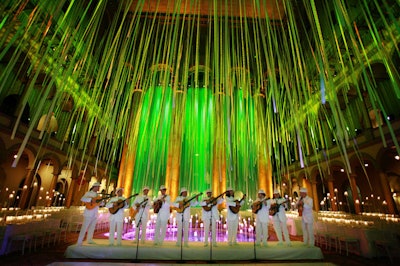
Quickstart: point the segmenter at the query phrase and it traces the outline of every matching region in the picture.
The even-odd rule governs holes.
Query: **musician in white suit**
[[[286,215],[285,206],[284,206],[287,201],[286,199],[280,196],[280,194],[279,190],[275,189],[273,193],[273,199],[271,199],[271,206],[270,208],[278,207],[278,210],[275,215],[271,216],[273,217],[273,221],[274,229],[276,233],[278,240],[278,246],[283,245],[282,232],[287,246],[291,246],[291,242],[289,236],[287,225],[287,219]]]
[[[237,245],[237,233],[239,221],[239,212],[236,213],[232,211],[230,207],[237,207],[238,203],[241,207],[244,203],[244,200],[237,201],[234,196],[234,191],[230,186],[227,190],[225,202],[226,202],[227,210],[227,217],[228,239],[228,245]],[[244,195],[243,199],[246,197]]]
[[[133,208],[136,214],[135,217],[136,230],[135,231],[135,238],[134,243],[135,243],[140,240],[139,239],[139,231],[142,230],[141,235],[141,243],[144,244],[145,242],[147,225],[149,217],[149,211],[152,205],[152,202],[148,196],[149,191],[149,187],[145,186],[142,190],[142,195],[138,195],[135,199],[133,203]]]
[[[87,231],[87,242],[90,244],[97,244],[93,240],[93,236],[97,221],[98,215],[99,206],[96,201],[98,197],[98,192],[100,188],[100,183],[96,182],[92,186],[89,191],[86,192],[80,200],[86,204],[93,204],[93,208],[86,207],[83,214],[84,220],[80,232],[77,243],[78,246],[81,246],[86,233]]]
[[[314,232],[313,226],[314,222],[313,211],[313,199],[307,195],[307,189],[305,188],[301,188],[300,191],[300,198],[296,205],[298,209],[302,209],[301,215],[302,217],[302,221],[303,241],[304,245],[311,247],[315,245]],[[300,215],[300,210],[299,213]]]
[[[186,188],[182,187],[179,196],[177,197],[172,205],[176,208],[177,208],[176,218],[177,226],[178,226],[177,231],[177,241],[176,245],[179,246],[181,245],[182,235],[182,231],[183,229],[184,242],[184,246],[188,248],[188,235],[190,219],[190,206],[194,206],[198,205],[198,194],[195,198],[189,199],[187,198],[188,194],[188,192]],[[186,199],[191,201],[187,203],[187,205],[182,206],[182,205]],[[182,209],[184,209],[183,212],[182,211],[181,213]]]
[[[161,193],[155,201],[154,199],[154,205],[155,213],[160,202],[162,204],[157,214],[156,227],[155,226],[154,241],[154,245],[162,245],[164,241],[166,235],[167,225],[170,215],[170,207],[171,201],[170,196],[166,193],[167,189],[163,184],[160,188]]]
[[[106,208],[112,208],[112,210],[117,209],[118,209],[115,214],[110,213],[109,220],[110,225],[109,234],[109,244],[110,246],[114,245],[115,231],[115,227],[117,230],[117,246],[120,246],[122,243],[122,234],[124,218],[124,209],[128,208],[129,204],[125,201],[127,199],[126,198],[122,196],[123,192],[123,188],[117,188],[116,191],[116,196],[112,197],[108,203],[106,204]],[[120,203],[119,205],[119,201],[121,201]]]
[[[270,203],[270,199],[266,198],[266,194],[264,190],[260,189],[258,193],[257,199],[253,202],[252,207],[253,213],[257,214],[256,215],[256,246],[260,246],[262,242],[265,247],[267,247],[268,233],[269,215]]]
[[[199,205],[203,207],[202,214],[202,219],[204,227],[204,247],[208,246],[208,242],[210,226],[211,223],[212,239],[212,245],[217,248],[216,235],[216,223],[219,218],[219,213],[218,208],[217,206],[223,203],[224,199],[220,196],[224,195],[222,194],[216,199],[212,198],[212,192],[210,189],[205,192],[207,196],[203,198],[201,203]],[[215,199],[211,202],[209,201],[213,199]],[[205,210],[208,209],[211,208],[210,210]]]

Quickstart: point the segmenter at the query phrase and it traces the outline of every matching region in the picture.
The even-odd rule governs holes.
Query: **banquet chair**
[[[328,241],[327,242],[326,228],[324,224],[320,222],[316,222],[315,225],[314,231],[315,237],[315,241],[317,246],[322,247],[325,245],[326,249],[327,249]]]
[[[49,219],[46,223],[46,227],[43,232],[44,232],[44,237],[47,238],[47,246],[50,246],[51,242],[53,242],[53,245],[55,245],[58,238],[59,240],[60,228],[60,223],[61,223],[60,219]]]
[[[393,234],[384,240],[375,240],[375,243],[374,243],[377,248],[377,249],[382,250],[384,251],[386,256],[389,257],[391,264],[394,264],[394,257],[400,257],[400,235],[395,233],[393,233]]]
[[[343,243],[346,251],[346,256],[348,256],[350,248],[353,247],[353,251],[357,253],[357,254],[361,254],[360,247],[360,241],[358,238],[344,235],[343,235],[338,238],[339,248],[339,253],[341,254],[342,249],[342,245]]]
[[[22,252],[22,255],[24,255],[26,245],[29,245],[29,253],[31,250],[32,242],[34,241],[34,237],[32,233],[27,230],[31,230],[30,229],[26,224],[23,224],[19,225],[14,225],[16,230],[14,231],[17,232],[9,237],[6,252],[6,254],[10,253],[13,249],[13,248],[17,249],[21,248]],[[16,246],[14,245],[17,244]]]
[[[81,215],[72,215],[68,221],[67,222],[67,231],[72,232],[72,231],[77,232],[79,232],[81,227],[83,223],[83,216]]]

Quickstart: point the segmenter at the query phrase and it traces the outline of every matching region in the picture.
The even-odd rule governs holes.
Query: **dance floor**
[[[123,240],[122,246],[108,246],[108,239],[96,239],[96,244],[83,244],[82,246],[70,245],[65,252],[65,258],[82,259],[86,258],[93,259],[100,259],[133,260],[182,261],[239,261],[262,260],[279,260],[283,261],[294,260],[323,260],[323,254],[319,247],[310,247],[304,246],[302,242],[296,241],[292,241],[292,246],[288,247],[278,245],[276,241],[270,241],[267,247],[256,247],[253,242],[241,242],[237,245],[230,246],[226,243],[219,243],[217,247],[212,246],[204,247],[202,242],[191,242],[188,247],[180,246],[176,246],[176,242],[166,240],[162,246],[154,246],[152,241],[148,241],[144,244],[138,244],[131,241]]]

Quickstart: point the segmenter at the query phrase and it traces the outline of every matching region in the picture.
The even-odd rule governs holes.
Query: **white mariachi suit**
[[[122,196],[121,197],[117,196],[116,196],[112,198],[111,198],[109,202],[106,205],[107,208],[112,208],[114,203],[120,201],[118,200],[123,200],[125,201],[123,207],[118,210],[115,214],[110,213],[109,220],[110,224],[109,237],[109,244],[112,245],[114,244],[115,230],[116,227],[117,229],[117,245],[121,245],[122,239],[122,234],[124,218],[124,209],[128,208],[129,206],[125,200],[126,198]]]
[[[280,246],[283,242],[282,235],[282,231],[284,236],[286,244],[289,246],[291,243],[287,227],[287,219],[284,205],[283,203],[287,200],[284,198],[273,198],[275,199],[271,199],[271,205],[275,203],[280,204],[278,212],[273,216],[273,221],[274,229],[276,233],[278,239],[278,243]]]
[[[237,244],[237,233],[239,221],[239,213],[236,213],[236,214],[231,211],[229,207],[232,206],[232,207],[236,206],[236,202],[234,197],[233,196],[229,197],[226,197],[227,215],[228,238],[228,245]],[[243,199],[240,203],[240,206],[242,206],[244,202]]]
[[[85,208],[83,216],[84,216],[84,220],[81,228],[77,243],[77,245],[82,245],[82,243],[86,233],[87,231],[87,242],[89,243],[93,243],[93,236],[97,221],[98,215],[99,206],[97,206],[92,209]],[[93,200],[91,199],[98,197],[97,193],[93,191],[87,191],[83,196],[81,199],[82,202],[89,203]]]
[[[212,242],[215,247],[217,245],[216,240],[216,223],[219,218],[219,216],[218,205],[223,203],[223,198],[218,198],[215,205],[213,206],[212,207],[210,211],[202,210],[202,217],[204,228],[204,241],[205,245],[208,245],[209,232],[210,228],[210,223],[211,225],[212,237]],[[206,201],[210,198],[207,197],[202,199],[204,200],[199,205],[203,207],[207,206],[207,205]]]
[[[269,214],[270,204],[270,200],[265,200],[265,201],[261,203],[261,207],[256,214],[256,244],[259,245],[261,244],[261,239],[265,247],[266,245],[267,247],[268,234]],[[264,200],[266,198],[259,199],[255,200],[253,204],[255,204],[259,202]]]
[[[157,215],[156,225],[154,239],[154,244],[157,245],[162,245],[164,241],[166,233],[167,227],[167,223],[169,219],[170,215],[170,197],[168,194],[164,199],[164,201]],[[160,195],[156,200],[161,199],[162,201],[163,195]]]
[[[147,225],[149,217],[149,211],[152,205],[152,201],[150,200],[148,196],[142,195],[136,197],[133,203],[133,207],[136,212],[135,219],[136,226],[135,235],[135,240],[137,241],[139,240],[139,236],[140,226],[142,231],[141,236],[141,243],[145,243]],[[139,208],[138,206],[137,208],[136,204],[140,204]]]
[[[181,245],[182,235],[182,225],[183,227],[184,242],[185,246],[188,246],[188,236],[190,217],[190,206],[194,206],[198,204],[197,200],[193,199],[189,204],[191,204],[182,212],[184,213],[176,213],[176,221],[178,226],[177,231],[177,241],[176,245]],[[179,196],[175,199],[175,200],[173,204],[174,207],[179,208],[179,202],[184,201],[182,200],[188,199],[187,197]]]
[[[304,204],[303,206],[302,219],[303,240],[303,241],[305,245],[313,246],[315,245],[314,232],[313,225],[314,221],[313,212],[313,200],[309,196],[305,196],[302,200]]]

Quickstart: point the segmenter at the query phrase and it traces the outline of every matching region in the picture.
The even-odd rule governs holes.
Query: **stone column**
[[[66,199],[65,205],[68,209],[72,204],[72,201],[75,190],[76,192],[77,184],[76,179],[71,178],[71,182],[69,188]]]
[[[360,206],[360,199],[358,199],[358,193],[356,181],[356,176],[355,174],[351,174],[350,177],[350,183],[352,194],[354,204],[355,208],[355,214],[359,214],[361,213]]]
[[[336,205],[337,199],[332,201],[331,199],[332,199],[336,196],[338,196],[335,193],[334,187],[333,178],[329,178],[328,181],[328,188],[330,195],[330,205],[332,209],[332,211],[337,211],[337,203]]]
[[[173,115],[173,119],[169,141],[168,157],[167,161],[166,178],[165,185],[168,189],[167,193],[170,195],[172,200],[173,200],[177,197],[179,193],[180,167],[181,158],[182,140],[182,132],[184,124],[184,116],[181,112],[185,109],[184,102],[184,92],[181,87],[174,92],[175,96],[175,106]]]
[[[379,174],[382,190],[384,195],[383,196],[383,197],[386,202],[386,207],[389,214],[394,214],[396,213],[393,199],[390,189],[390,188],[386,174],[382,172],[379,173]]]
[[[311,196],[313,199],[314,210],[317,212],[321,209],[319,207],[319,202],[317,190],[317,183],[315,182],[311,182],[312,192]]]
[[[34,173],[33,173],[32,169],[27,169],[27,172],[24,184],[22,190],[21,198],[18,207],[19,207],[22,209],[23,209],[27,208],[29,203],[32,190],[32,185],[34,177]]]
[[[270,160],[264,156],[259,151],[258,162],[258,188],[264,188],[266,193],[267,193],[267,196],[272,196],[273,192],[272,179],[272,168],[270,162]]]
[[[129,153],[127,144],[124,144],[122,155],[121,157],[120,170],[118,174],[118,178],[117,187],[123,187],[124,189],[124,196],[127,197],[131,195],[133,179],[133,175],[135,160],[135,156],[131,153]]]
[[[127,129],[127,134],[124,145],[122,153],[118,176],[117,187],[124,187],[124,196],[128,197],[128,196],[132,194],[133,181],[133,176],[135,164],[136,154],[136,147],[137,140],[136,138],[138,134],[135,134],[135,132],[139,126],[140,122],[140,117],[141,113],[139,111],[138,113],[142,91],[140,88],[135,88],[132,97],[132,104],[131,106],[129,123]]]

